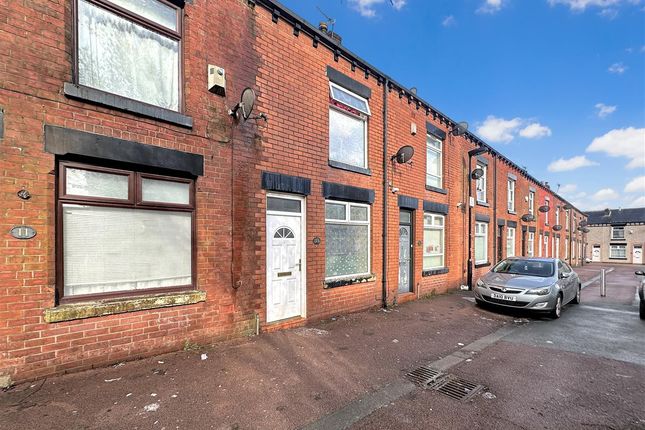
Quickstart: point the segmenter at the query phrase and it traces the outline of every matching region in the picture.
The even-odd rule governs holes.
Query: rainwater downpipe
[[[388,163],[389,159],[388,154],[388,92],[389,80],[385,77],[383,85],[383,201],[382,244],[382,308],[387,309],[387,297],[388,251],[388,194],[389,190],[388,177]]]
[[[498,243],[498,238],[497,234],[499,230],[499,226],[497,224],[497,215],[498,211],[497,204],[497,172],[498,174],[497,165],[497,157],[493,157],[494,176],[493,181],[494,185],[493,192],[493,220],[490,224],[494,225],[493,240],[494,247],[493,252],[493,257],[492,261],[497,264],[498,260],[498,246],[500,246]],[[500,243],[502,241],[502,237],[500,235],[499,239]]]

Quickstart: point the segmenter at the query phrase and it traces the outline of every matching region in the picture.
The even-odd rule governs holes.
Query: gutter
[[[388,233],[388,171],[388,91],[389,81],[386,77],[383,86],[383,211],[382,234],[382,308],[387,309],[387,291],[388,257]]]

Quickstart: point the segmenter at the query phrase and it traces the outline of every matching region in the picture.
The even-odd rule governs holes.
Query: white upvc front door
[[[305,261],[303,240],[304,236],[304,198],[281,195],[269,195],[267,199],[273,199],[279,209],[275,211],[271,210],[269,204],[267,211],[267,227],[266,231],[267,257],[267,289],[266,293],[267,313],[267,322],[272,322],[299,316],[305,316]],[[298,206],[295,201],[299,202]]]
[[[640,245],[634,245],[633,248],[633,253],[632,264],[643,264],[643,247]]]
[[[601,260],[601,249],[599,245],[594,245],[592,249],[592,261],[595,262],[600,262]]]

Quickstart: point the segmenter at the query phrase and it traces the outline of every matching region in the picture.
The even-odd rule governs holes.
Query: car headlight
[[[528,290],[525,294],[534,295],[541,295],[539,296],[547,295],[550,293],[551,287],[540,287],[542,288],[537,288]]]
[[[486,284],[480,279],[481,280],[478,280],[476,284],[478,286],[476,287],[486,288]]]

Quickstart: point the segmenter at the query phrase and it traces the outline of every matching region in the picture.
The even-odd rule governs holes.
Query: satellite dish
[[[468,128],[468,123],[466,122],[459,122],[454,126],[452,131],[451,133],[455,136],[461,136],[467,132]]]
[[[549,212],[550,208],[548,205],[543,205],[538,208],[539,211],[543,213]]]
[[[228,113],[235,118],[239,118],[238,111],[241,111],[241,116],[245,121],[249,119],[253,110],[256,99],[256,95],[253,89],[248,87],[243,90],[240,102]]]
[[[585,220],[581,220],[579,223],[580,226],[582,227],[586,227],[588,224],[589,223]]]
[[[477,168],[472,171],[471,176],[472,179],[476,180],[480,178],[484,175],[484,170],[480,168]]]
[[[562,225],[555,225],[551,228],[555,231],[561,231],[562,229]]]
[[[396,162],[400,164],[406,163],[410,161],[414,154],[414,149],[411,145],[406,145],[401,147],[397,152],[391,159]]]
[[[589,233],[591,230],[587,227],[586,227],[582,229],[582,232],[585,233]]]
[[[572,209],[572,206],[568,204],[565,204],[563,207],[564,210],[568,210]]]
[[[535,221],[535,216],[531,214],[524,214],[521,218],[522,221],[527,222],[531,222]]]

